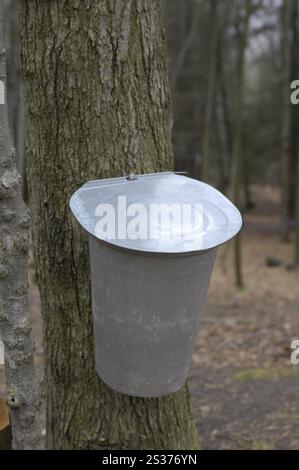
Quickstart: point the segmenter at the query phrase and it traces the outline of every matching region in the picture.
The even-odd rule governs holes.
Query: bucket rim
[[[172,172],[164,172],[139,175],[134,175],[89,181],[79,188],[72,196],[70,200],[70,208],[74,216],[85,231],[100,241],[111,246],[130,252],[167,255],[194,254],[212,249],[225,243],[235,236],[240,230],[242,226],[242,218],[238,209],[219,191],[206,183]],[[184,205],[183,200],[191,200],[194,208],[197,201],[203,206],[204,221],[201,236],[196,239],[187,240],[150,240],[110,239],[105,239],[96,233],[95,199],[104,203],[111,201],[115,204],[116,198],[123,193],[133,200],[137,194],[136,200],[143,201],[150,206],[151,197],[154,193],[156,199],[163,201],[163,198],[173,202],[175,198],[179,199],[179,204]]]

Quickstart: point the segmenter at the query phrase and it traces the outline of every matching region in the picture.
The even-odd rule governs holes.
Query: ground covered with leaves
[[[195,352],[190,380],[194,412],[203,449],[299,449],[299,366],[292,365],[290,361],[292,339],[299,339],[299,270],[295,270],[293,264],[293,245],[281,243],[279,235],[278,193],[270,188],[257,189],[253,196],[257,206],[245,215],[243,235],[243,263],[245,288],[240,290],[234,287],[234,277],[232,245],[226,245],[220,249],[211,284]],[[29,272],[30,284],[30,308],[33,324],[37,364],[42,365],[42,332],[39,295],[35,280],[33,262],[31,259]],[[4,395],[4,372],[0,365],[0,395]]]
[[[256,208],[246,214],[243,235],[243,263],[245,289],[239,290],[234,288],[234,275],[231,246],[220,249],[210,288],[193,363],[191,385],[195,415],[203,448],[208,449],[299,449],[299,366],[292,365],[290,361],[292,339],[299,339],[299,271],[293,268],[293,245],[279,242],[278,194],[270,188],[264,188],[262,194],[257,190],[254,200],[260,201]]]

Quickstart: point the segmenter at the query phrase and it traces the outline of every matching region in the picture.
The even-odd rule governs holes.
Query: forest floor
[[[261,190],[256,188],[253,194],[254,201],[258,201],[258,205],[245,215],[243,235],[243,259],[245,288],[241,290],[234,287],[234,275],[231,244],[220,248],[211,284],[191,369],[190,385],[192,393],[194,413],[203,449],[299,449],[299,366],[291,365],[290,358],[291,351],[290,346],[293,339],[299,339],[299,271],[292,270],[293,245],[280,243],[279,236],[278,193],[269,186]],[[35,282],[33,263],[31,259],[29,272],[30,284],[30,309],[33,325],[37,363],[42,364],[42,342],[39,293]],[[279,267],[267,267],[267,257],[274,257],[283,261]],[[0,396],[4,390],[4,375],[0,365]]]
[[[238,291],[234,286],[234,277],[232,247],[221,247],[210,287],[203,320],[194,356],[190,383],[192,391],[194,410],[203,449],[299,449],[299,366],[292,365],[290,361],[292,339],[299,339],[299,271],[292,270],[293,245],[281,243],[279,237],[278,193],[268,186],[261,191],[257,187],[253,199],[259,203],[256,208],[246,214],[243,233],[243,247],[244,289]],[[273,257],[282,261],[282,265],[275,267],[267,267],[267,257]]]

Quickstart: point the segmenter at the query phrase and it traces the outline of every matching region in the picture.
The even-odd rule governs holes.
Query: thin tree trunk
[[[187,8],[192,8],[192,12],[193,14],[191,18],[191,23],[188,29],[188,34],[185,36],[180,49],[178,52],[176,60],[174,69],[171,75],[171,80],[172,90],[175,91],[179,77],[188,54],[194,43],[198,29],[199,11],[199,5],[195,4],[196,5],[188,4]],[[183,4],[179,7],[186,9],[187,6]]]
[[[222,115],[220,107],[222,105],[217,103],[215,111],[214,129],[215,133],[216,142],[218,151],[217,152],[217,162],[219,177],[219,181],[218,186],[220,191],[224,192],[226,185],[226,160],[224,156],[225,155],[226,139],[225,135],[223,135],[225,131],[224,130],[222,124]]]
[[[291,67],[291,28],[292,20],[293,0],[284,0],[283,7],[283,20],[282,43],[283,65],[283,78],[282,82],[283,90],[283,106],[282,129],[282,155],[281,166],[282,170],[281,193],[281,210],[282,240],[286,242],[289,241],[289,226],[288,222],[289,208],[290,166],[291,113],[292,113],[290,99],[290,85],[291,79],[290,75]]]
[[[296,188],[295,217],[295,264],[299,266],[299,146],[298,144],[297,157],[297,181]]]
[[[244,155],[243,160],[243,179],[244,199],[244,208],[248,210],[253,209],[254,205],[251,194],[251,190],[250,167],[248,159],[246,155]]]
[[[295,263],[298,268],[299,264],[299,139],[298,133],[292,137],[296,139],[296,143],[295,147],[297,151],[296,158],[297,156],[296,173],[295,196]],[[299,62],[295,52],[296,47],[298,47],[299,43],[299,6],[297,2],[296,7],[296,12],[295,23],[293,22],[294,37],[293,50],[293,57],[294,63],[293,65],[295,70],[298,71],[299,69]],[[296,109],[296,112],[293,112],[293,117],[298,117],[298,109]],[[296,122],[295,128],[298,129],[298,122]]]
[[[29,185],[33,221],[34,247],[42,303],[45,337],[47,404],[47,434],[49,447],[69,449],[188,449],[197,447],[197,437],[191,415],[190,398],[187,386],[175,394],[159,399],[145,399],[129,397],[115,392],[102,383],[95,372],[91,312],[89,258],[87,239],[72,218],[68,205],[70,196],[80,185],[91,179],[171,169],[173,164],[171,140],[171,110],[164,33],[161,17],[161,6],[158,0],[95,1],[22,0],[22,54],[28,101]]]
[[[288,202],[288,220],[291,221],[296,219],[296,198],[297,176],[297,163],[298,151],[299,117],[299,107],[297,106],[291,105],[290,116],[290,137],[289,160],[289,179]],[[299,43],[299,4],[298,0],[291,0],[292,6],[290,32],[290,73],[289,82],[287,85],[289,92],[289,103],[290,101],[290,84],[292,80],[298,77],[299,71],[299,61],[298,57]]]
[[[0,229],[1,233],[0,256],[0,299],[1,303],[0,316],[0,337],[3,341],[5,349],[5,368],[7,388],[7,402],[10,409],[14,449],[35,449],[40,447],[41,441],[37,420],[38,390],[33,358],[33,348],[31,336],[31,327],[28,314],[27,293],[27,273],[29,217],[21,196],[20,177],[16,169],[15,154],[9,129],[7,107],[7,100],[5,95],[4,105],[0,103]],[[2,0],[0,4],[0,80],[6,84],[5,52],[2,27],[3,21]]]
[[[221,19],[219,19],[219,28],[217,54],[218,59],[217,62],[217,69],[219,88],[218,92],[220,96],[220,107],[223,124],[225,138],[226,148],[223,153],[223,155],[218,155],[220,178],[221,186],[220,188],[222,192],[226,193],[228,189],[230,182],[233,153],[233,134],[232,123],[230,114],[227,84],[227,76],[225,67],[227,50],[226,42],[227,26],[227,19],[231,5],[226,2],[224,10],[221,14]]]
[[[9,117],[10,127],[16,151],[16,160],[18,172],[21,176],[21,183],[23,199],[27,202],[27,192],[25,168],[25,116],[24,101],[21,74],[21,69],[19,45],[19,23],[17,3],[13,0],[2,0],[4,7],[4,15],[5,19],[4,26],[4,39],[6,44],[7,56],[7,88],[9,107],[8,111]]]
[[[200,177],[205,182],[208,178],[208,163],[211,151],[211,134],[212,118],[215,100],[217,71],[217,54],[218,40],[219,26],[218,9],[219,7],[218,0],[212,0],[211,9],[211,17],[212,31],[210,51],[210,60],[208,78],[207,97],[206,99],[205,114],[203,136],[202,142],[203,142]]]
[[[240,205],[240,197],[242,182],[243,148],[243,118],[244,96],[245,66],[245,56],[248,38],[249,24],[251,13],[251,0],[246,0],[245,14],[241,36],[239,55],[238,74],[236,116],[236,123],[234,153],[234,165],[233,188],[233,196],[235,204],[238,206]],[[242,263],[241,240],[241,232],[235,237],[234,244],[235,266],[236,283],[237,287],[242,287],[243,285]]]

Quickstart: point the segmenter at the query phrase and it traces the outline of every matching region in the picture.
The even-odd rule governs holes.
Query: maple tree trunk
[[[120,394],[107,387],[95,373],[92,330],[89,259],[87,239],[71,216],[68,205],[71,194],[87,180],[128,174],[169,170],[173,165],[171,138],[172,119],[165,42],[160,0],[133,0],[117,1],[99,0],[62,2],[57,0],[22,0],[22,57],[28,104],[28,145],[30,202],[33,220],[34,248],[41,299],[45,337],[48,446],[52,448],[77,449],[191,449],[197,447],[197,437],[191,414],[190,398],[187,385],[173,395],[157,399],[134,398]]]

